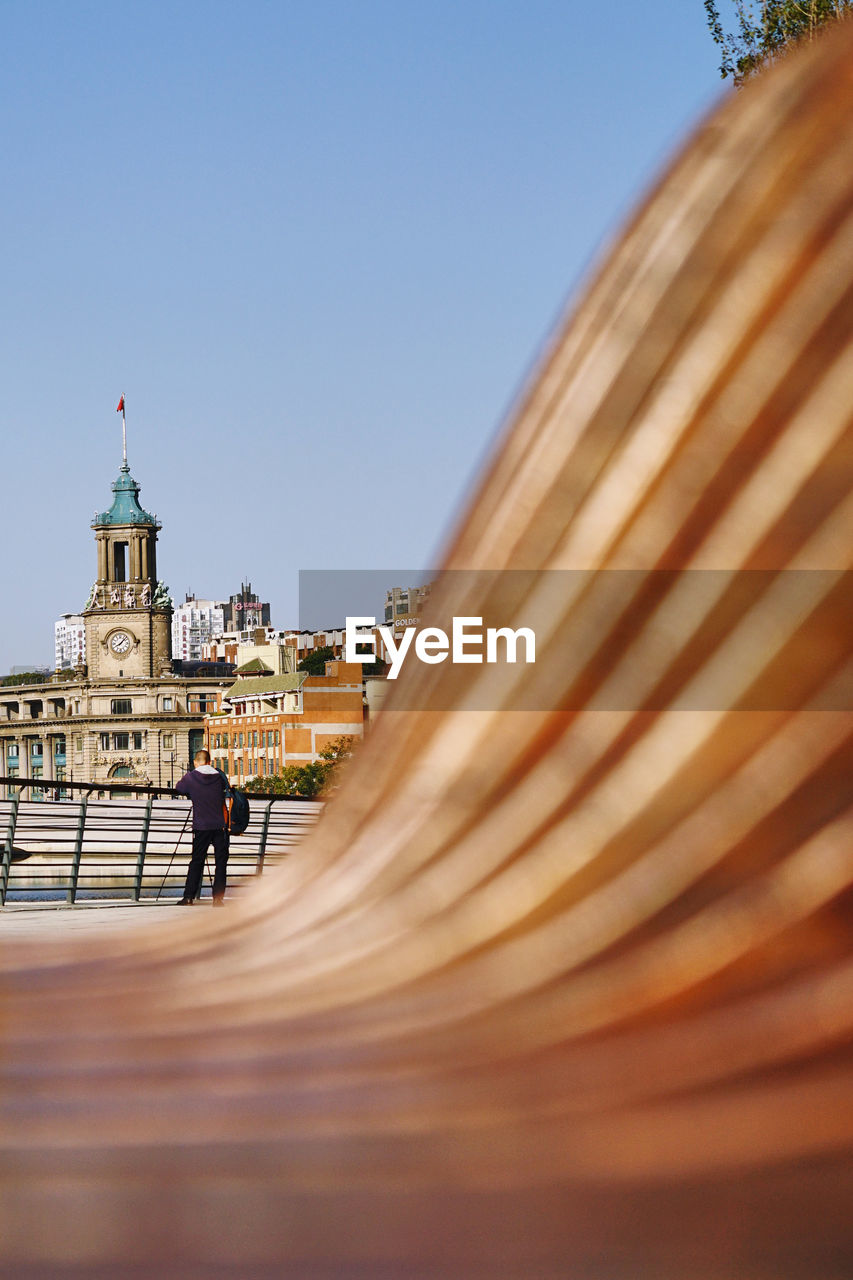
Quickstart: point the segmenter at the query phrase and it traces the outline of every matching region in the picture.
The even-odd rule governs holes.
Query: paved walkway
[[[91,904],[80,903],[73,906],[50,903],[30,903],[8,904],[0,908],[0,940],[10,937],[52,937],[74,933],[102,933],[122,931],[170,919],[174,921],[187,911],[206,911],[212,908],[208,898],[190,908],[177,908],[174,900],[164,903],[135,903],[124,901],[101,901]]]

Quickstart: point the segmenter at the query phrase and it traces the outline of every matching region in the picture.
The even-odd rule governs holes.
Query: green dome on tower
[[[124,463],[119,476],[112,486],[114,497],[112,505],[108,511],[96,513],[92,527],[107,526],[144,525],[160,528],[159,522],[139,505],[138,498],[140,487],[130,474],[128,465]]]

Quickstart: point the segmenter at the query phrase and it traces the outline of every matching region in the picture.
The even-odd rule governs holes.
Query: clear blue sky
[[[107,505],[122,456],[118,395],[127,395],[130,463],[145,507],[161,517],[160,573],[175,595],[227,596],[249,577],[281,626],[296,624],[299,568],[368,568],[433,561],[506,412],[574,288],[686,130],[722,89],[701,0],[613,0],[605,6],[558,0],[264,0],[163,3],[7,0],[0,11],[0,90],[4,128],[2,197],[3,285],[0,402],[5,480],[0,672],[30,660],[52,662],[54,618],[83,606],[96,569],[91,514]]]

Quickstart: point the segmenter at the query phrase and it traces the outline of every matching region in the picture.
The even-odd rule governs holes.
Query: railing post
[[[87,791],[80,803],[75,841],[75,846],[73,851],[70,883],[67,892],[67,901],[71,904],[75,903],[78,882],[83,840],[89,795]]]
[[[142,830],[137,858],[136,869],[133,891],[133,900],[140,901],[144,863],[147,850],[147,842],[151,821],[154,797],[149,795],[144,813]]]
[[[5,840],[0,865],[0,905],[5,904],[9,879],[12,853],[16,828],[20,791],[16,791],[11,798],[11,804]]]
[[[256,875],[262,875],[272,804],[275,802],[272,798],[268,803],[264,812],[258,851],[258,862],[256,871]]]

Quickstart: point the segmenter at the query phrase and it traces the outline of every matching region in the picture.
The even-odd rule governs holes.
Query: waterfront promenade
[[[84,910],[91,904],[123,903],[128,906],[153,907],[157,899],[174,901],[182,890],[191,851],[190,808],[185,798],[160,788],[143,788],[144,795],[136,796],[134,787],[115,785],[109,797],[98,797],[92,784],[65,784],[68,795],[60,799],[46,799],[38,780],[0,777],[0,789],[12,789],[14,794],[0,800],[0,908],[56,908],[73,904]],[[254,794],[252,798],[250,823],[244,834],[232,840],[229,864],[229,885],[244,887],[296,848],[316,823],[323,809],[322,801]]]
[[[48,944],[54,939],[64,939],[72,935],[106,936],[127,932],[181,918],[181,912],[176,910],[174,900],[164,903],[156,903],[101,900],[96,903],[71,906],[65,904],[39,903],[8,904],[0,909],[0,943],[10,939],[43,940]],[[211,905],[210,900],[203,899],[192,909],[206,911]]]

